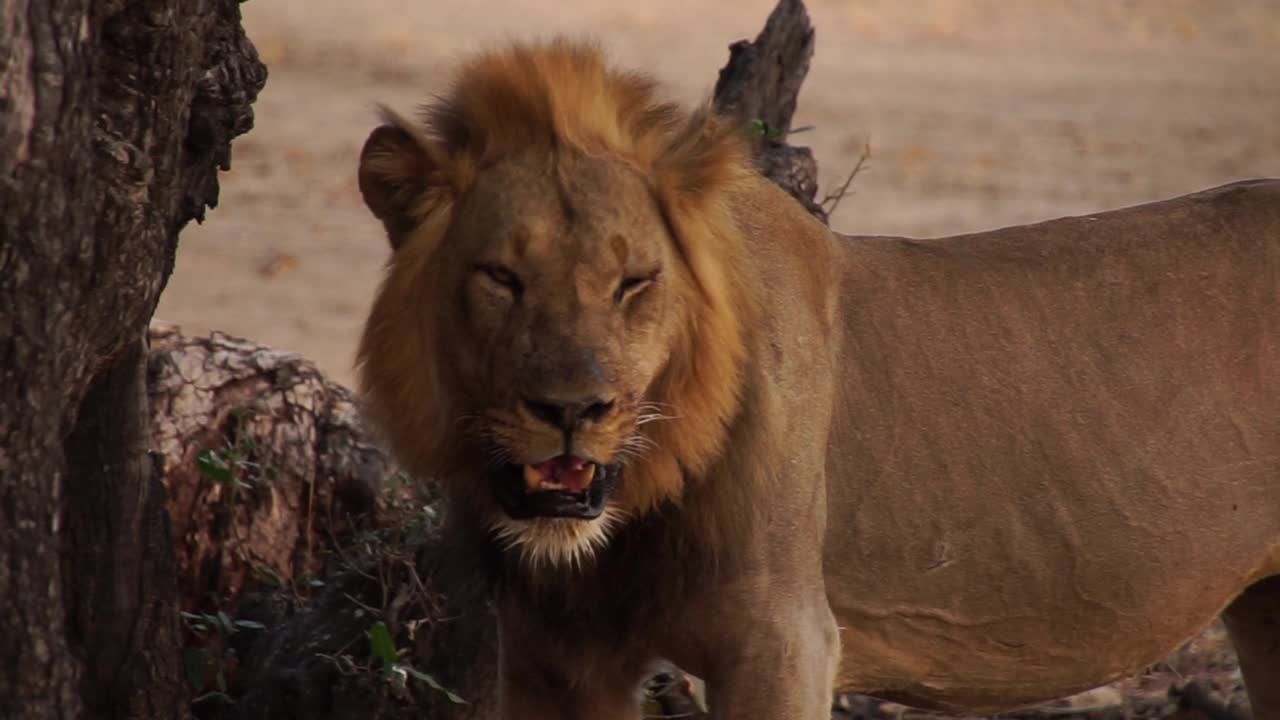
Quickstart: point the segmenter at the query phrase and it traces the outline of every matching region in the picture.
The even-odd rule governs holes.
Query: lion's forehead
[[[592,268],[624,265],[629,260],[655,261],[664,227],[656,202],[640,174],[609,158],[579,159],[554,165],[543,159],[515,158],[508,162],[498,164],[482,173],[472,194],[472,206],[478,210],[468,219],[491,251],[495,245],[519,257],[528,254],[533,261],[545,258],[559,265],[572,260]]]

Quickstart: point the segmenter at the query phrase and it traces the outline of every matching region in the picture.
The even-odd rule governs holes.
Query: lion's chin
[[[505,515],[500,515],[494,519],[490,526],[495,537],[506,551],[517,553],[522,563],[531,570],[562,568],[578,569],[594,558],[597,553],[606,547],[614,532],[625,518],[625,513],[614,506],[606,506],[600,514],[590,519],[543,517],[528,519],[518,519]]]

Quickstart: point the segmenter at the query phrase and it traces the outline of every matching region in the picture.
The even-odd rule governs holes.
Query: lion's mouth
[[[506,465],[493,476],[494,493],[503,510],[513,519],[528,519],[542,517],[572,518],[588,520],[598,517],[602,512],[617,482],[618,467],[610,465],[604,465],[570,455],[561,455],[540,463],[525,465]]]

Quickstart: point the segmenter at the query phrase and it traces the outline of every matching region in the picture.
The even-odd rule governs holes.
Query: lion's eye
[[[631,297],[638,294],[650,286],[658,278],[658,271],[654,271],[641,275],[630,276],[623,279],[618,288],[615,295],[616,301],[620,304],[624,302]]]
[[[512,271],[500,265],[492,264],[481,264],[476,267],[477,271],[490,281],[507,290],[514,295],[519,295],[523,290],[523,284],[517,275]]]

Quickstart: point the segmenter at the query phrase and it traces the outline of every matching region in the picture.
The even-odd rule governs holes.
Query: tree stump
[[[162,490],[152,469],[145,395],[145,328],[172,267],[178,231],[217,202],[217,170],[228,167],[231,139],[252,126],[251,104],[265,81],[265,71],[241,28],[238,0],[0,0],[0,326],[0,606],[0,718],[179,718],[188,714],[181,669],[174,566]]]
[[[378,521],[376,501],[393,470],[390,460],[374,441],[350,391],[324,377],[313,364],[300,357],[218,333],[206,338],[182,337],[174,326],[152,325],[148,377],[152,449],[158,453],[180,573],[178,580],[180,606],[187,611],[199,610],[209,596],[236,598],[255,579],[285,588],[294,582],[305,582],[324,574],[334,540]]]
[[[815,44],[815,33],[802,0],[780,0],[754,42],[741,41],[731,44],[729,61],[719,74],[714,93],[714,103],[721,112],[732,113],[751,126],[755,140],[754,158],[758,171],[784,189],[820,220],[827,223],[827,213],[815,200],[818,185],[817,164],[809,148],[790,146],[787,141],[800,90],[808,71]]]

